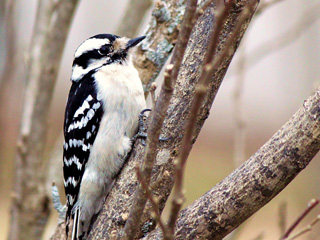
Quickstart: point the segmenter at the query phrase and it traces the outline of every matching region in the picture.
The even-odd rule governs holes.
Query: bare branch
[[[191,101],[194,95],[195,85],[200,75],[200,67],[203,62],[204,54],[208,46],[208,41],[215,20],[213,6],[210,6],[204,14],[199,19],[193,32],[186,51],[186,56],[179,75],[170,106],[167,113],[164,128],[164,135],[172,138],[160,144],[156,162],[153,168],[153,173],[151,182],[157,182],[157,188],[153,188],[153,193],[159,200],[159,205],[160,211],[163,209],[172,187],[173,183],[174,167],[173,162],[180,150],[182,138],[182,129],[185,129],[186,119],[190,111]],[[119,177],[109,195],[104,206],[97,219],[90,234],[89,239],[98,239],[111,237],[110,232],[115,233],[120,239],[125,221],[122,216],[128,214],[128,210],[132,205],[132,196],[137,185],[137,182],[134,169],[136,163],[140,163],[144,155],[143,146],[136,144],[127,165],[123,169]],[[228,53],[226,58],[211,79],[206,102],[201,106],[201,110],[198,116],[196,131],[193,140],[194,142],[208,114],[210,108],[234,53],[250,21],[246,21],[243,25],[239,34],[234,40],[233,46]],[[221,37],[217,48],[222,49],[227,45],[225,39],[231,34],[234,29],[229,26],[234,26],[239,19],[240,10],[247,4],[247,1],[239,1],[233,6],[228,18],[228,24],[224,25]],[[153,230],[155,226],[154,221],[147,208],[140,221],[140,232],[139,237]],[[154,40],[158,42],[159,38]],[[251,17],[254,12],[251,12]]]
[[[212,0],[208,0],[204,2],[201,7],[198,8],[196,14],[194,18],[195,23],[196,22],[200,16],[204,13],[211,4],[213,4],[214,1]]]
[[[175,233],[176,239],[194,239],[200,236],[204,239],[209,239],[216,240],[221,239],[238,226],[267,203],[281,191],[308,165],[320,148],[320,89],[303,103],[304,104],[282,128],[263,146],[248,160],[217,185],[187,208],[181,211],[179,216]],[[161,233],[158,229],[145,238],[150,239],[160,239]]]
[[[151,114],[151,123],[148,129],[147,147],[146,150],[145,159],[142,166],[143,175],[147,186],[150,184],[151,176],[152,171],[156,157],[159,138],[164,119],[168,108],[173,91],[173,85],[175,82],[184,54],[192,28],[192,20],[196,10],[197,0],[189,0],[187,3],[185,16],[181,28],[181,32],[178,37],[178,42],[173,54],[171,61],[166,70],[164,82],[154,110]],[[139,188],[136,191],[133,205],[130,211],[129,217],[124,229],[124,239],[133,239],[136,234],[139,227],[138,223],[140,219],[146,204],[146,198],[143,189]]]
[[[312,199],[308,205],[307,207],[295,221],[288,229],[285,233],[281,239],[282,240],[288,239],[288,238],[291,233],[298,225],[309,213],[311,210],[319,204],[319,200],[313,199]]]
[[[183,138],[181,150],[177,160],[175,176],[175,186],[173,195],[172,200],[172,206],[169,219],[168,224],[172,233],[173,233],[175,225],[176,220],[179,212],[184,201],[183,187],[184,171],[187,158],[192,147],[192,143],[191,140],[193,136],[196,125],[196,120],[200,106],[204,97],[206,93],[205,80],[203,74],[206,71],[202,70],[202,73],[199,80],[194,98],[192,104],[188,122],[186,126],[186,131]],[[204,61],[204,67],[211,62],[215,54],[218,43],[218,38],[220,34],[221,29],[225,20],[230,9],[231,3],[230,3],[224,8],[221,3],[217,4],[222,1],[217,1],[216,18],[213,34],[209,43],[208,51],[206,53],[206,57]]]
[[[156,1],[154,9],[152,13],[152,17],[145,34],[146,38],[139,47],[134,62],[139,72],[142,81],[145,86],[145,90],[148,91],[150,86],[154,81],[160,72],[162,68],[172,51],[177,40],[180,25],[183,18],[186,5],[186,0],[179,1],[171,0]]]
[[[171,234],[170,233],[167,227],[164,223],[161,218],[161,215],[159,211],[159,205],[156,199],[153,195],[152,192],[147,185],[143,177],[140,169],[138,165],[137,164],[136,170],[137,174],[137,178],[143,190],[145,191],[147,198],[151,204],[153,209],[154,217],[156,221],[159,225],[163,233],[164,239],[167,240],[173,239],[173,235]]]
[[[232,34],[227,39],[225,48],[218,53],[216,53],[218,44],[218,38],[221,32],[221,30],[231,8],[233,1],[229,1],[225,7],[217,8],[216,20],[214,30],[214,34],[210,42],[200,78],[196,88],[195,96],[192,102],[191,108],[185,134],[182,141],[182,145],[176,169],[175,180],[175,188],[172,200],[172,208],[168,224],[171,226],[175,226],[175,222],[179,212],[183,203],[183,184],[184,170],[187,159],[192,146],[192,139],[196,127],[197,117],[204,99],[206,95],[210,79],[213,73],[217,71],[223,60],[225,60],[235,39],[239,35],[241,28],[253,10],[254,2],[249,3],[243,10],[239,17],[239,19]]]
[[[69,29],[74,11],[78,1],[61,0],[57,2],[53,1],[40,1],[38,7],[36,20],[29,53],[27,69],[27,84],[25,93],[20,135],[18,142],[16,158],[14,193],[15,198],[13,199],[10,231],[9,236],[9,240],[24,239],[39,239],[42,233],[50,211],[49,204],[49,197],[45,189],[46,172],[40,170],[45,166],[44,152],[46,140],[48,111],[51,101],[56,78],[65,42]]]

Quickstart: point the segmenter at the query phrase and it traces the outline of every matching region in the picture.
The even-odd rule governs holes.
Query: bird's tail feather
[[[80,210],[78,207],[75,211],[73,224],[72,233],[72,238],[70,239],[74,240],[78,240],[79,238],[79,231],[80,215]]]

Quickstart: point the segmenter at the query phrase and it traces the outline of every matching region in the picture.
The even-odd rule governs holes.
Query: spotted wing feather
[[[91,147],[94,142],[99,129],[100,122],[103,114],[103,108],[102,103],[97,98],[97,94],[93,78],[89,75],[84,76],[82,82],[73,82],[70,91],[67,103],[64,126],[64,136],[65,140],[64,144],[63,159],[64,163],[63,166],[65,190],[67,201],[66,226],[66,233],[68,237],[68,226],[70,219],[74,213],[72,210],[76,203],[78,198],[80,187],[86,164],[89,158]]]

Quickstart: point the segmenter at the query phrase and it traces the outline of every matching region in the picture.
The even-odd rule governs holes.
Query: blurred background
[[[301,107],[303,103],[320,85],[320,5],[318,0],[282,0],[274,1],[261,1],[261,5],[271,2],[257,14],[252,22],[230,67],[213,105],[210,116],[204,126],[188,160],[185,182],[186,186],[186,205],[190,204],[229,174],[242,162],[247,159],[254,153]],[[37,0],[15,1],[14,20],[16,27],[15,59],[17,66],[11,79],[3,79],[0,84],[0,239],[6,239],[10,217],[10,198],[12,193],[15,149],[19,128],[25,79],[25,64],[36,12]],[[48,146],[53,146],[61,135],[66,101],[71,82],[69,81],[74,52],[80,43],[89,37],[98,33],[115,33],[124,12],[127,0],[110,1],[92,0],[84,0],[79,3],[66,45],[54,94],[54,98],[50,111]],[[306,169],[282,192],[267,205],[246,221],[230,239],[247,240],[256,239],[271,240],[280,238],[279,222],[279,208],[287,211],[287,224],[291,224],[305,208],[312,198],[319,198],[320,188],[320,158],[319,153]],[[2,0],[0,8],[0,74],[6,73],[5,62],[8,58],[4,34],[11,29],[5,29],[4,20],[4,1]],[[309,233],[304,235],[298,239],[320,239],[320,223]],[[319,207],[312,211],[297,229],[301,229],[311,222],[319,213]],[[55,213],[50,217],[51,227],[47,228],[45,240],[51,235],[57,222],[57,217]],[[61,182],[62,170],[51,181]],[[149,18],[147,16],[139,34],[143,34]]]

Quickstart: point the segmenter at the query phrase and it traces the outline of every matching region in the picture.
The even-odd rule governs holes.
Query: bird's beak
[[[143,39],[145,39],[146,36],[141,36],[136,38],[135,38],[128,41],[126,48],[127,49],[129,49],[135,46],[140,43]]]

